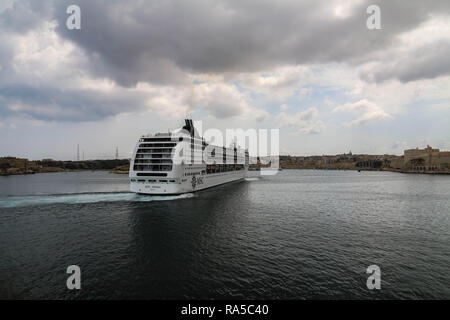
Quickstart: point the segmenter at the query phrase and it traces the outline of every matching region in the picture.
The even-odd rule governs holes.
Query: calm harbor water
[[[173,197],[139,196],[128,192],[127,176],[98,172],[57,173],[22,176],[0,177],[0,298],[109,299],[113,298],[174,299],[182,298],[283,299],[425,299],[450,299],[450,176],[412,175],[384,172],[284,170],[273,176],[254,176],[242,181],[196,193]],[[66,287],[66,267],[74,264],[81,267],[82,289],[70,291]],[[374,263],[381,268],[381,290],[368,290],[366,268]]]

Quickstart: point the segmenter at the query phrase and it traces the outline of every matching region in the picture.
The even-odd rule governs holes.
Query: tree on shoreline
[[[11,167],[9,163],[7,162],[3,162],[0,164],[0,168],[1,172],[5,173],[5,174],[7,173],[7,169],[9,169]]]

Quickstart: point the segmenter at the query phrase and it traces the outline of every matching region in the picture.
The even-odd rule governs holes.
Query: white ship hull
[[[246,175],[247,170],[241,170],[239,171],[233,171],[203,175],[199,174],[191,176],[182,177],[179,182],[166,182],[166,179],[161,180],[164,182],[159,182],[159,179],[150,179],[155,181],[151,181],[147,179],[138,179],[142,181],[130,181],[130,190],[135,193],[153,195],[176,195],[186,193],[190,193],[210,188],[232,182],[244,179]],[[194,178],[196,182],[192,182]]]

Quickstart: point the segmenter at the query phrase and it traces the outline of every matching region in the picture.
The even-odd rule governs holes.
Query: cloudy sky
[[[77,143],[87,158],[112,158],[118,145],[121,157],[129,157],[140,134],[177,128],[187,113],[195,120],[203,120],[203,128],[280,128],[281,154],[312,155],[344,153],[401,154],[404,148],[429,145],[450,151],[450,0],[415,1],[313,0],[254,0],[178,0],[126,0],[69,0],[1,0],[0,5],[0,154],[31,158],[75,159]],[[66,7],[76,3],[81,9],[81,30],[68,30]],[[381,8],[381,30],[369,30],[366,25],[368,6],[374,4]]]

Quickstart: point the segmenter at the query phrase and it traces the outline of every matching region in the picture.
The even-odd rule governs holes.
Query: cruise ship
[[[185,126],[172,132],[151,134],[141,136],[134,150],[130,163],[130,190],[136,193],[154,195],[174,195],[198,191],[242,179],[246,176],[249,163],[249,157],[248,150],[233,145],[229,147],[220,147],[208,144],[197,132],[191,119],[185,119]]]

